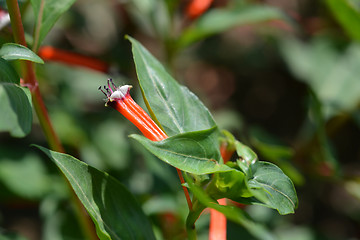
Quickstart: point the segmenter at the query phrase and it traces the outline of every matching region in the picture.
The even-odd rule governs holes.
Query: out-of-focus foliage
[[[136,197],[151,221],[157,239],[185,239],[186,203],[174,169],[150,154],[126,136],[138,132],[124,118],[111,109],[104,107],[103,96],[97,89],[110,76],[118,84],[133,84],[135,97],[141,100],[141,91],[136,81],[130,43],[122,38],[127,34],[137,39],[162,62],[171,75],[194,91],[211,111],[219,127],[230,127],[236,137],[256,151],[260,159],[275,163],[294,181],[299,198],[299,207],[293,215],[279,216],[276,211],[260,206],[243,206],[243,212],[229,206],[230,211],[239,212],[238,224],[228,221],[228,239],[251,239],[271,235],[278,239],[359,239],[360,207],[360,151],[358,145],[360,134],[358,67],[360,63],[359,48],[359,4],[355,0],[294,1],[262,1],[261,6],[254,1],[216,0],[208,11],[198,19],[190,20],[183,14],[187,1],[155,0],[139,1],[78,1],[71,5],[74,1],[45,1],[43,20],[37,46],[43,43],[103,60],[111,65],[109,73],[100,73],[84,68],[49,62],[36,66],[40,89],[56,130],[69,153],[97,168],[107,172],[123,183]],[[1,106],[10,106],[9,93],[2,90],[0,104],[0,129],[10,133],[0,133],[0,239],[53,239],[84,239],[75,216],[74,208],[68,200],[68,192],[53,164],[28,146],[34,143],[47,146],[36,117],[30,130],[31,104],[28,89],[18,86],[20,79],[16,71],[20,72],[17,62],[0,60],[0,87],[8,84],[21,91],[26,104],[18,108],[5,109]],[[19,1],[29,44],[35,39],[31,35],[37,27],[37,12],[40,8],[40,1]],[[232,24],[215,19],[215,23],[203,23],[210,28],[224,26],[220,30],[194,37],[194,29],[213,14],[221,12]],[[17,130],[13,133],[1,120],[22,109],[26,115],[25,128],[18,119],[12,118]],[[199,239],[208,239],[208,215],[206,210],[196,223]],[[7,25],[0,30],[0,43],[12,42],[11,27]],[[252,235],[241,225],[250,219],[256,232]],[[254,16],[249,9],[255,8],[271,10]],[[195,194],[207,204],[199,190],[195,188]],[[6,9],[5,1],[0,1],[1,8]],[[46,8],[48,3],[60,8]],[[238,7],[243,15],[236,13]],[[254,24],[249,19],[259,20]]]

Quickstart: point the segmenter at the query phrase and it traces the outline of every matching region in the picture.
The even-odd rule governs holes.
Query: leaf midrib
[[[260,181],[253,180],[255,181],[261,185],[266,186],[279,193],[289,200],[294,208],[295,208],[295,204],[290,197],[286,195],[286,194],[282,192],[270,185],[264,183],[258,182]]]
[[[154,88],[159,96],[164,105],[167,109],[169,114],[175,125],[180,133],[184,133],[184,129],[181,127],[180,123],[178,123],[177,119],[173,114],[173,112],[167,102],[162,95],[156,83],[156,82],[148,68],[149,63],[142,55],[144,54],[139,54],[144,63],[146,71],[147,71],[148,75],[150,78]],[[141,52],[137,45],[136,47],[139,52]]]
[[[106,222],[102,220],[101,216],[97,213],[96,209],[92,206],[91,202],[86,195],[81,186],[76,179],[68,169],[59,161],[55,158],[53,158],[62,168],[63,169],[67,172],[72,179],[75,184],[77,185],[81,192],[81,193],[88,203],[90,207],[93,211],[97,218],[97,220],[101,222],[116,238],[117,239],[121,240],[122,239],[118,236],[116,232],[113,232],[111,228],[106,224]],[[111,239],[111,236],[110,237]]]

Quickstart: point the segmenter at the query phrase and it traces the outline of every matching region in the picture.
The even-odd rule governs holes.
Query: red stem
[[[60,152],[64,152],[63,147],[52,125],[47,111],[39,90],[37,81],[35,75],[34,69],[32,63],[28,61],[22,61],[22,66],[25,77],[25,83],[31,91],[34,108],[36,112],[40,122],[40,124],[46,137],[51,149]],[[11,20],[12,28],[14,32],[14,38],[15,42],[27,47],[20,11],[18,3],[14,0],[7,0],[7,3]]]

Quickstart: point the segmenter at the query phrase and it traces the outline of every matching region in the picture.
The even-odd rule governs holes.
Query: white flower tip
[[[124,98],[125,98],[126,95],[130,93],[129,92],[132,87],[131,85],[123,85],[125,86],[121,86],[116,89],[116,91],[115,91],[110,95],[109,100],[109,101],[113,101],[120,100]]]

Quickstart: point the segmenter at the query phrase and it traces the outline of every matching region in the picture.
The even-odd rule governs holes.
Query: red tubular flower
[[[210,209],[210,219],[209,236],[209,240],[226,240],[227,230],[226,225],[227,227],[227,224],[226,217],[221,213],[213,209]],[[231,157],[235,151],[235,149],[229,149],[226,143],[222,143],[220,147],[220,152],[224,162],[225,163],[230,160]],[[222,205],[226,205],[226,200],[225,198],[217,200],[219,201],[217,202]]]
[[[159,141],[167,138],[168,137],[156,124],[149,116],[132,98],[129,93],[132,86],[128,85],[125,85],[117,88],[111,80],[108,80],[108,87],[104,86],[105,92],[101,88],[99,88],[107,97],[106,106],[110,106],[118,111],[138,128],[142,132],[144,136],[153,141]],[[113,85],[115,92],[110,85],[110,81]]]
[[[214,0],[192,0],[190,4],[188,5],[186,10],[186,14],[190,19],[194,19],[202,15],[210,6],[213,1]]]
[[[209,240],[226,240],[226,236],[227,226],[226,228],[227,223],[225,215],[213,209],[210,209],[210,219]],[[222,205],[226,205],[226,200],[227,199],[223,198],[218,200],[218,203]]]
[[[43,60],[48,61],[53,61],[64,62],[62,63],[73,65],[86,67],[97,71],[103,72],[107,72],[109,67],[108,64],[97,59],[90,57],[71,52],[62,50],[49,46],[45,46],[40,48],[38,54]]]
[[[132,87],[129,85],[125,85],[120,87],[116,87],[112,80],[109,78],[107,86],[103,86],[104,90],[100,86],[99,89],[106,95],[107,99],[106,106],[110,106],[118,111],[138,128],[142,132],[144,136],[150,140],[155,141],[160,141],[169,137],[163,131],[150,117],[132,98],[129,92]],[[190,210],[192,209],[192,205],[189,194],[187,188],[183,186],[183,188],[187,201]],[[180,170],[176,168],[180,180],[182,184],[185,183],[184,179]],[[112,86],[114,89],[113,91]]]

